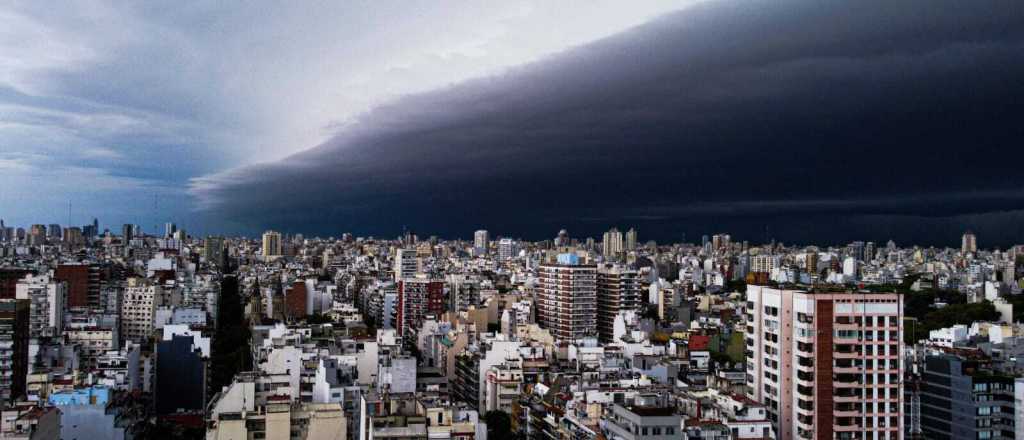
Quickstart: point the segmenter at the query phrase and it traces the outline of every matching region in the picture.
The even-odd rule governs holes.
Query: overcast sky
[[[468,236],[477,227],[512,236],[546,238],[563,226],[580,238],[614,226],[639,226],[642,238],[673,239],[723,231],[754,241],[770,238],[827,243],[856,239],[953,244],[964,228],[977,229],[982,246],[1024,241],[1024,179],[1020,174],[1024,128],[1024,6],[1019,2],[921,2],[569,2],[432,4],[356,2],[319,10],[269,3],[244,9],[213,3],[187,9],[84,3],[57,9],[28,3],[0,8],[0,216],[10,223],[67,222],[68,201],[75,224],[99,217],[103,225],[175,221],[196,232],[254,233],[268,228],[328,236],[345,232],[393,236],[406,227],[427,235]]]
[[[141,223],[148,229],[167,220],[193,224],[193,199],[186,193],[190,179],[258,162],[272,162],[322,143],[371,108],[404,95],[446,87],[466,79],[488,75],[627,29],[680,6],[676,1],[616,2],[470,2],[450,3],[395,1],[321,2],[299,6],[285,2],[249,2],[244,6],[222,2],[197,2],[191,5],[129,2],[82,1],[55,6],[37,2],[6,2],[0,6],[0,217],[10,223],[67,222],[70,201],[72,222],[81,225],[97,215],[104,224]]]

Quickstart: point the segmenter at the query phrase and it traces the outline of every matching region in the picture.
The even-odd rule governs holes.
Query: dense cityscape
[[[63,2],[0,0],[0,440],[1024,440],[1024,0],[860,0],[856,1],[616,0],[143,1],[99,0]]]
[[[551,440],[1024,438],[1024,343],[1020,343],[1024,248],[983,249],[984,238],[965,231],[957,248],[923,248],[909,244],[860,242],[828,247],[738,241],[723,233],[703,236],[698,244],[642,241],[641,231],[612,228],[601,237],[580,238],[563,229],[544,241],[526,241],[475,230],[470,241],[406,233],[398,237],[307,237],[268,231],[257,238],[191,235],[168,222],[162,234],[145,234],[137,224],[108,229],[95,220],[86,226],[0,225],[0,388],[3,439],[118,439],[181,438],[231,439],[470,440],[540,439]]]

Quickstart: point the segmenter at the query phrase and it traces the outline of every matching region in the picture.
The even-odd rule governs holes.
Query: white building
[[[122,328],[125,339],[139,343],[143,343],[152,335],[154,328],[154,321],[156,309],[160,306],[163,295],[162,288],[143,279],[130,278],[124,294],[122,309]]]
[[[30,336],[34,338],[59,336],[63,331],[63,326],[65,303],[67,295],[67,284],[51,279],[49,275],[28,275],[16,284],[16,299],[30,300]]]

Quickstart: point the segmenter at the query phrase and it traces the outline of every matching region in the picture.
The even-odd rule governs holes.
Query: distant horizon
[[[707,235],[709,239],[717,234],[729,234],[732,243],[741,243],[746,240],[751,247],[760,247],[771,243],[771,241],[760,241],[725,231],[710,233],[685,234],[685,242],[681,232],[678,238],[645,238],[644,231],[636,226],[610,226],[594,234],[582,235],[574,235],[571,228],[561,228],[553,230],[550,236],[503,234],[491,229],[483,228],[472,229],[464,235],[444,235],[427,232],[423,234],[413,229],[408,229],[422,242],[433,236],[446,241],[462,241],[473,242],[473,232],[483,229],[488,231],[490,241],[494,242],[502,238],[506,238],[534,243],[553,240],[561,229],[566,229],[570,238],[582,243],[588,238],[593,238],[597,244],[603,240],[603,233],[614,227],[623,233],[632,228],[638,232],[638,245],[644,245],[653,239],[658,246],[680,244],[701,245],[702,235]],[[943,249],[956,249],[961,246],[960,241],[963,235],[969,232],[978,237],[978,249],[986,251],[1005,250],[1020,245],[1024,245],[1024,241],[993,246],[986,246],[987,241],[984,236],[971,229],[965,229],[949,243],[924,243],[906,240],[902,241],[896,238],[874,239],[859,238],[846,241],[836,241],[826,244],[815,242],[793,241],[774,239],[774,243],[780,243],[788,247],[804,247],[813,246],[821,248],[842,247],[858,241],[875,243],[877,248],[882,248],[891,240],[901,249],[916,247]],[[400,239],[406,231],[400,231],[396,234],[365,234],[348,231],[342,231],[335,233],[314,233],[286,231],[279,228],[272,228],[250,233],[228,233],[215,231],[195,233],[193,229],[174,223],[178,229],[184,229],[189,236],[195,239],[202,239],[215,236],[259,240],[263,232],[274,231],[290,237],[301,234],[305,238],[340,239],[344,233],[351,234],[355,238],[372,238],[376,240],[393,241]],[[34,224],[47,226],[57,224],[63,227],[80,227],[92,224],[90,222],[81,224],[41,223],[20,224],[15,225],[4,223],[8,227],[23,228],[27,231]],[[115,236],[122,236],[121,229],[125,223],[106,226],[100,221],[100,232],[108,230]],[[149,230],[142,225],[143,233],[150,237],[161,238],[164,234],[162,230],[164,223],[155,231]]]

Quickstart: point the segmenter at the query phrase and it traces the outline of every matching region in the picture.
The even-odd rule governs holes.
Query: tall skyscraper
[[[897,293],[870,293],[835,290],[785,290],[750,284],[746,296],[747,397],[766,405],[778,440],[803,439],[863,438],[863,432],[874,433],[873,439],[902,439],[904,422],[902,345],[903,329],[902,295]]]
[[[479,255],[483,255],[487,253],[489,245],[489,235],[487,230],[477,230],[474,234],[474,248],[478,256]]]
[[[613,228],[603,234],[603,248],[602,255],[607,258],[611,258],[616,256],[623,251],[623,234],[615,228]]]
[[[625,234],[625,251],[632,251],[636,250],[637,246],[637,232],[634,228],[630,228]]]
[[[133,225],[129,224],[124,224],[122,227],[122,238],[125,243],[130,242],[134,237],[134,229]]]
[[[266,231],[262,237],[262,254],[264,258],[271,258],[283,255],[282,250],[282,242],[280,233],[273,231]]]
[[[597,324],[598,334],[602,342],[611,342],[613,338],[614,321],[618,313],[629,310],[637,310],[640,304],[640,282],[637,271],[618,265],[602,264],[596,272]]]
[[[962,237],[962,246],[961,251],[963,255],[974,254],[977,250],[976,237],[974,233],[968,230]]]
[[[164,237],[170,239],[168,238],[172,238],[174,234],[177,230],[177,228],[175,224],[171,222],[167,222],[169,223],[165,223],[165,232]]]
[[[548,329],[557,340],[570,341],[588,335],[593,335],[596,325],[597,306],[596,265],[583,263],[576,254],[559,254],[556,261],[540,265],[539,270],[538,320],[541,327]]]

